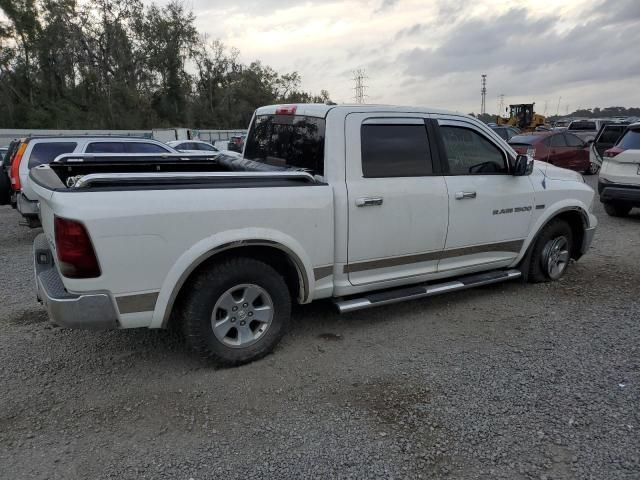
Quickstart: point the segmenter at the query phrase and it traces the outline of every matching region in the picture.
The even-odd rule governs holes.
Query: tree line
[[[329,93],[323,90],[318,96],[302,91],[300,75],[296,72],[280,73],[258,61],[245,64],[239,60],[239,52],[215,40],[211,41],[196,30],[194,13],[176,0],[163,7],[143,5],[142,0],[98,0],[87,2],[72,0],[0,0],[0,9],[9,20],[0,23],[0,128],[46,128],[147,129],[156,127],[183,126],[198,128],[246,128],[255,108],[264,104],[329,101]]]

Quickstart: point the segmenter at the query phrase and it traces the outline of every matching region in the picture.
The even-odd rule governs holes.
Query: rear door
[[[507,266],[519,253],[528,234],[535,196],[529,176],[515,177],[510,174],[509,153],[481,127],[458,117],[442,117],[438,118],[443,162],[446,170],[445,179],[448,193],[449,213],[449,224],[443,256],[438,266],[438,271],[446,271],[483,265],[495,267]]]
[[[602,127],[595,138],[591,148],[592,158],[598,165],[602,165],[602,159],[605,151],[613,147],[622,136],[628,125],[618,124],[610,124]]]
[[[356,113],[346,116],[346,171],[349,219],[348,232],[348,264],[343,267],[353,285],[360,285],[434,273],[445,242],[448,217],[447,191],[443,176],[438,173],[433,153],[436,147],[428,134],[426,115]]]
[[[565,168],[570,168],[572,160],[572,153],[567,144],[564,134],[561,132],[550,136],[546,141],[549,145],[548,154],[546,161],[554,165]]]
[[[570,133],[564,133],[566,143],[567,143],[570,154],[570,162],[569,167],[577,171],[586,171],[589,167],[589,151],[586,143],[577,136]]]

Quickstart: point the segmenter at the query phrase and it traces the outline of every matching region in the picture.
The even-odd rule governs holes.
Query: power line
[[[482,73],[481,78],[481,108],[480,112],[483,116],[486,112],[486,79],[487,75]]]
[[[353,79],[355,83],[354,92],[355,92],[354,99],[357,104],[364,104],[366,96],[365,92],[367,87],[364,83],[364,80],[367,78],[364,69],[359,69],[354,71],[354,77]]]

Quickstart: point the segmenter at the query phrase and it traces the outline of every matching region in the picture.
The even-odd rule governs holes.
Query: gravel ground
[[[30,246],[36,232],[17,226],[18,216],[10,208],[0,207],[0,276],[2,280],[0,321],[0,478],[95,478],[248,479],[263,478],[640,479],[640,361],[639,354],[640,211],[623,220],[607,217],[598,203],[595,211],[601,222],[592,249],[559,283],[538,285],[506,284],[340,316],[325,302],[295,310],[293,329],[274,354],[261,361],[235,369],[214,369],[191,355],[180,341],[163,331],[84,332],[53,327],[33,297]]]

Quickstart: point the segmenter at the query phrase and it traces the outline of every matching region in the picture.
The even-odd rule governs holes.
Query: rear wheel
[[[624,217],[628,215],[631,209],[631,207],[615,204],[609,203],[605,203],[604,206],[605,212],[609,215],[615,217]]]
[[[534,283],[554,281],[562,277],[566,271],[569,265],[571,257],[573,236],[571,228],[564,220],[558,219],[552,221],[543,229],[534,245],[531,260],[529,279]]]
[[[291,299],[288,288],[282,276],[270,266],[262,262],[249,258],[237,258],[224,261],[210,269],[199,274],[190,285],[181,312],[182,327],[186,338],[191,347],[202,356],[221,364],[238,365],[258,359],[269,353],[284,335],[288,326],[291,310]]]

